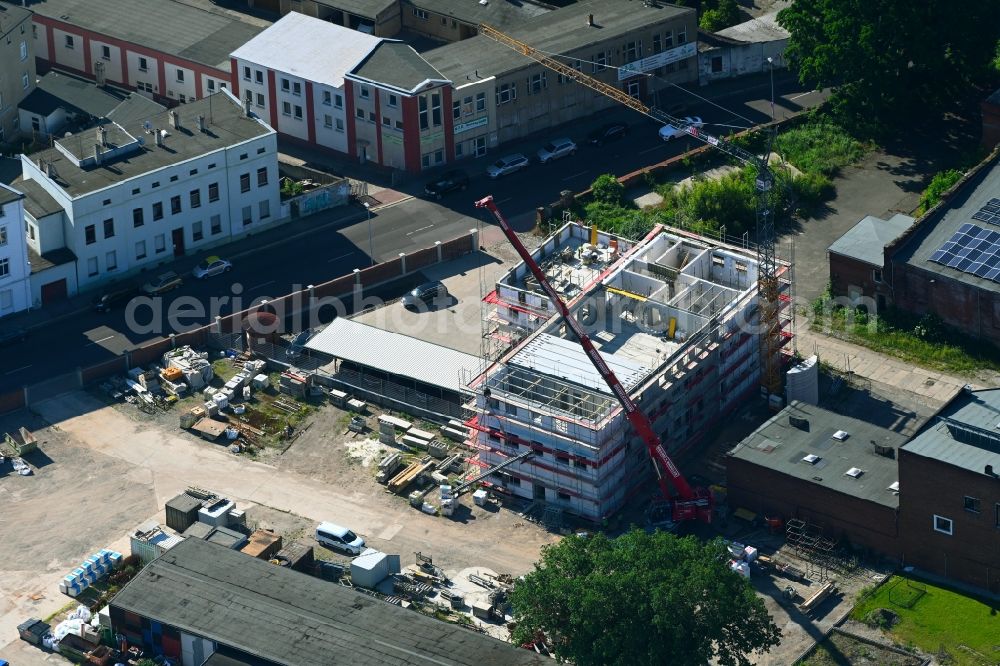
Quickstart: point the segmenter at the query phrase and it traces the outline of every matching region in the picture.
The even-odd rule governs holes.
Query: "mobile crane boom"
[[[564,322],[576,337],[590,361],[606,383],[621,405],[629,422],[642,439],[654,463],[661,492],[671,503],[673,521],[678,521],[698,518],[706,522],[711,522],[713,504],[710,492],[703,488],[692,488],[667,453],[648,418],[638,408],[616,376],[567,307],[495,204],[492,195],[475,202],[476,207],[487,209],[496,219],[502,231],[551,301]],[[663,471],[669,476],[671,484],[676,491],[677,497],[672,496]]]

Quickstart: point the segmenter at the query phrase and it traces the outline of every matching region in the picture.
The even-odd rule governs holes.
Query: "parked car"
[[[567,138],[557,138],[549,142],[536,152],[540,163],[544,164],[568,155],[574,155],[577,147],[573,141]]]
[[[438,199],[442,198],[443,195],[457,190],[464,190],[467,188],[469,181],[468,175],[462,170],[452,170],[441,174],[439,177],[425,186],[425,193]]]
[[[502,157],[488,167],[487,174],[489,178],[494,179],[514,173],[528,166],[530,161],[522,154],[517,153]]]
[[[435,300],[448,297],[449,295],[446,287],[440,281],[432,281],[418,286],[403,296],[401,300],[403,306],[410,309],[414,309],[421,303],[432,304]]]
[[[119,285],[110,287],[99,295],[93,302],[96,312],[107,312],[118,306],[126,303],[137,295],[137,289],[132,285]]]
[[[312,335],[311,330],[307,329],[296,335],[286,350],[286,357],[293,359],[300,357],[304,349],[306,344]]]
[[[592,144],[600,146],[607,142],[620,139],[627,135],[628,131],[628,126],[623,123],[608,123],[592,131],[588,136],[588,141]]]
[[[168,271],[157,276],[144,284],[141,289],[144,294],[151,295],[158,295],[180,287],[183,282],[180,276],[175,271]]]
[[[232,265],[229,261],[213,255],[206,258],[195,267],[192,272],[195,278],[201,279],[231,271]]]
[[[681,137],[687,134],[687,128],[692,127],[699,129],[704,126],[704,122],[698,116],[689,116],[682,119],[682,123],[680,126],[666,125],[660,128],[659,133],[660,138],[665,141],[669,141],[675,138]]]
[[[24,341],[27,336],[27,330],[20,327],[8,327],[0,329],[0,347],[9,346]]]
[[[357,555],[361,553],[365,546],[364,540],[347,528],[328,522],[323,522],[317,528],[315,534],[316,541],[324,547],[341,551],[353,555]]]

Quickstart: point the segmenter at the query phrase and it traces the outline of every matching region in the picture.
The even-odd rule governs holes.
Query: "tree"
[[[736,0],[718,0],[718,2],[714,7],[708,8],[709,3],[705,3],[699,21],[699,27],[703,30],[710,32],[716,32],[739,23],[741,18],[740,11],[738,6]]]
[[[624,187],[613,174],[603,174],[594,181],[591,186],[591,193],[594,200],[599,202],[617,205],[621,203],[624,193]]]
[[[726,548],[719,539],[709,543],[658,531],[651,534],[635,529],[613,540],[601,534],[590,536],[568,536],[558,543],[544,547],[537,568],[515,584],[511,597],[515,620],[514,640],[519,643],[531,642],[542,631],[560,658],[581,666],[618,664],[636,666],[668,663],[676,666],[703,665],[712,660],[723,666],[749,665],[748,654],[777,645],[781,634],[747,580],[729,569]]]
[[[778,14],[778,22],[791,33],[785,55],[803,83],[815,87],[838,86],[832,100],[834,109],[851,128],[879,135],[908,121],[932,117],[956,99],[969,93],[970,87],[987,80],[1000,36],[1000,0],[798,0]]]

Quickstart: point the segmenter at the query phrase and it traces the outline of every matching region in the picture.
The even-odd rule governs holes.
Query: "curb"
[[[414,195],[408,195],[403,198],[396,201],[391,202],[374,207],[370,209],[373,213],[381,211],[398,205],[409,201],[418,198]]]

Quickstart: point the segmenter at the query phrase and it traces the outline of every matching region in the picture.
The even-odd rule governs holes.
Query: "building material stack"
[[[189,346],[183,346],[165,353],[162,360],[164,368],[177,368],[182,372],[184,379],[193,390],[203,389],[214,377],[214,371],[209,361],[207,352],[196,352]]]
[[[279,392],[299,398],[304,398],[307,394],[312,382],[312,375],[307,375],[289,370],[281,373],[279,384]]]
[[[388,486],[390,490],[397,493],[401,492],[418,478],[422,474],[435,465],[433,460],[428,456],[418,461],[415,461],[405,469],[390,480]]]

